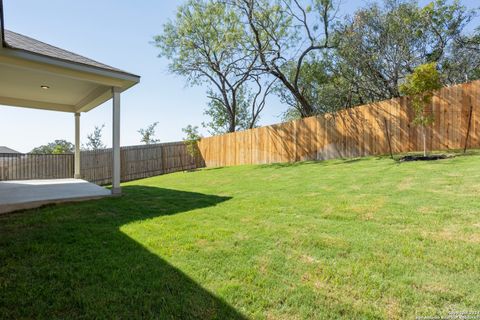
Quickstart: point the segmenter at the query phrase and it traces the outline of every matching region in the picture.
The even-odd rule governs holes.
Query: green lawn
[[[78,204],[60,205],[0,217],[0,318],[68,318],[246,319],[336,319],[414,318],[420,316],[446,315],[449,310],[480,311],[480,155],[471,155],[427,163],[397,163],[385,158],[378,158],[223,168],[172,174],[124,184],[124,196]]]

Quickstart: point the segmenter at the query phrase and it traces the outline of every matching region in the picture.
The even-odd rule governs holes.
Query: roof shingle
[[[21,153],[17,151],[12,149],[5,146],[0,146],[0,154],[19,154]]]
[[[45,43],[37,40],[9,30],[4,30],[5,44],[8,48],[22,50],[41,55],[70,62],[72,62],[103,69],[111,71],[124,73],[127,74],[131,74],[124,71],[104,64],[96,61],[71,52]]]

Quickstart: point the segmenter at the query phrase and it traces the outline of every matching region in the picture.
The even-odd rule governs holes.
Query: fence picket
[[[335,114],[307,118],[295,121],[247,130],[242,132],[204,138],[199,143],[199,149],[207,167],[229,166],[240,164],[256,164],[282,162],[293,162],[299,160],[329,159],[334,158],[386,154],[389,150],[385,130],[385,124],[390,130],[393,150],[397,153],[423,150],[423,138],[421,129],[411,124],[414,114],[409,106],[410,100],[406,97],[399,98],[356,107],[348,110],[343,110]],[[436,92],[429,107],[435,120],[432,128],[427,130],[427,145],[429,149],[439,150],[462,149],[464,145],[470,106],[473,108],[471,134],[469,144],[471,148],[480,147],[480,80],[443,88]],[[387,120],[386,125],[383,119]]]
[[[201,139],[197,145],[199,154],[193,158],[188,152],[185,143],[178,142],[126,147],[121,147],[121,180],[126,181],[206,166],[211,167],[228,166],[242,164],[261,164],[279,162],[292,162],[300,160],[321,160],[334,158],[386,154],[389,150],[385,127],[388,127],[394,152],[420,151],[424,148],[421,130],[412,124],[413,114],[407,97],[395,99],[374,103],[330,114],[228,134]],[[471,122],[471,130],[468,144],[470,148],[480,147],[480,80],[472,82],[444,88],[435,93],[430,109],[435,120],[432,128],[428,130],[427,146],[437,150],[462,149],[465,144],[467,126]],[[74,164],[74,154],[53,155],[31,154],[2,154],[0,158],[0,180],[63,178],[73,178]],[[112,149],[102,150],[81,152],[81,174],[84,179],[99,184],[111,184],[112,160]]]

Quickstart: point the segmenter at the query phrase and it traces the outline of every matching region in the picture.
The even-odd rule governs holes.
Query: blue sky
[[[200,87],[186,87],[184,79],[168,74],[167,69],[168,61],[157,57],[159,51],[149,43],[153,36],[161,32],[163,23],[174,16],[176,8],[184,0],[115,0],[88,0],[76,1],[54,0],[45,1],[31,0],[4,0],[6,28],[136,74],[142,77],[140,84],[123,94],[122,99],[122,130],[121,141],[122,145],[130,145],[139,144],[138,129],[158,121],[157,136],[162,142],[182,140],[183,134],[181,129],[189,124],[199,125],[205,118],[203,111],[206,105],[205,89]],[[74,116],[66,113],[0,106],[0,145],[5,145],[22,152],[28,152],[34,147],[59,139],[74,140]],[[111,103],[105,104],[82,116],[81,134],[83,143],[88,133],[92,132],[95,125],[107,124],[104,130],[104,142],[109,146],[111,139]],[[275,99],[271,99],[261,119],[261,124],[269,124],[279,122],[279,117],[285,108]],[[351,12],[366,1],[344,0],[342,4],[343,15]],[[463,4],[471,8],[479,5],[478,0],[463,0]]]

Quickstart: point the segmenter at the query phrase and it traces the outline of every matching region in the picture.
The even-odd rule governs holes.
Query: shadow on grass
[[[126,186],[122,197],[75,204],[54,206],[0,217],[0,307],[0,318],[114,318],[137,319],[141,318],[170,319],[245,319],[245,317],[225,302],[203,288],[181,271],[152,253],[120,231],[121,226],[128,223],[162,216],[178,214],[200,208],[214,206],[231,198],[143,186]]]
[[[350,164],[362,161],[371,160],[371,157],[364,157],[362,158],[336,159],[324,160],[311,160],[295,162],[276,163],[257,165],[256,164],[255,168],[260,169],[270,168],[277,169],[306,166],[311,165],[333,166]]]

